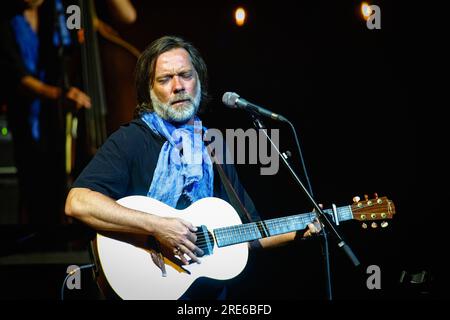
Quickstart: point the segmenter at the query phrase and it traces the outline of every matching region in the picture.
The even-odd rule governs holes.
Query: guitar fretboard
[[[316,216],[317,215],[313,212],[279,218],[277,218],[232,226],[215,229],[214,233],[218,247],[223,247],[227,246],[282,234],[304,229],[313,221]],[[342,221],[351,220],[353,217],[352,211],[350,206],[336,208],[338,221]],[[335,218],[332,210],[328,209],[322,211],[327,214],[335,221]]]

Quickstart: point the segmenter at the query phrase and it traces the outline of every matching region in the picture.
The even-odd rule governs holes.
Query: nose
[[[178,93],[183,91],[185,90],[184,85],[182,81],[179,76],[175,75],[173,78],[173,91],[174,93]]]

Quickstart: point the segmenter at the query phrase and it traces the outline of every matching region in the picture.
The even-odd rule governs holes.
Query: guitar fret
[[[219,247],[245,242],[257,239],[262,238],[256,223],[249,223],[247,224],[221,228],[214,230],[216,235],[217,241]]]

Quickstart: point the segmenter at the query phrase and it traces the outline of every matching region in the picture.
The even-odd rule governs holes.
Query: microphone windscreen
[[[222,102],[227,106],[232,108],[236,108],[237,107],[236,102],[239,98],[239,95],[233,92],[225,92],[222,98]]]

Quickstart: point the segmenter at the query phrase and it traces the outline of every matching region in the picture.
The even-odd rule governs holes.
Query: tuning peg
[[[364,197],[367,202],[369,200],[369,196],[366,194],[365,193]]]
[[[372,222],[371,225],[372,228],[374,229],[378,227],[378,226],[376,222]]]
[[[381,224],[381,227],[384,228],[388,226],[388,222],[387,221],[383,221]]]
[[[384,201],[380,198],[379,199],[378,193],[374,193],[375,198],[377,203],[380,204]]]
[[[362,223],[362,225],[361,225],[363,229],[367,229],[368,227],[366,223]]]
[[[354,203],[358,203],[360,201],[360,197],[359,196],[355,196],[354,198],[353,196],[353,201]]]

